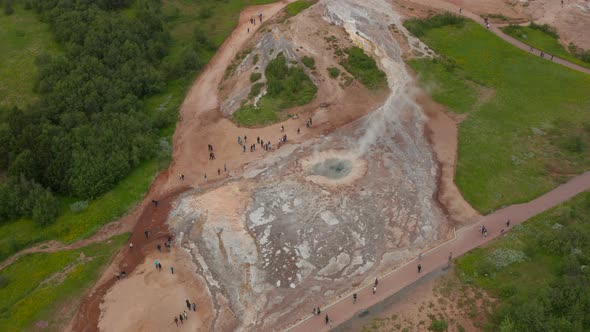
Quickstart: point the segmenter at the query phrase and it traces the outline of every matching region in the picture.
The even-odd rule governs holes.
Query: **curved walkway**
[[[462,9],[461,13],[459,13],[460,7],[452,3],[447,2],[443,0],[426,0],[420,1],[420,0],[416,2],[435,9],[451,12],[468,18],[485,27],[485,23],[482,17],[472,12]],[[506,34],[500,30],[501,25],[490,24],[489,30],[505,41],[525,51],[540,56],[541,51],[514,38]],[[555,56],[552,61],[550,58],[551,54],[546,54],[545,59],[559,64],[569,68],[583,73],[590,74],[590,69],[581,66]]]
[[[310,315],[293,324],[287,331],[327,331],[331,326],[325,323],[326,313],[335,324],[343,323],[359,312],[368,308],[384,300],[427,274],[447,266],[450,252],[455,257],[462,255],[471,250],[487,243],[501,235],[501,229],[506,230],[506,221],[511,220],[510,228],[567,200],[582,192],[590,190],[590,172],[586,172],[549,192],[527,203],[512,205],[484,217],[474,224],[457,231],[453,239],[423,254],[420,263],[422,267],[421,273],[417,273],[417,258],[386,274],[380,278],[376,294],[372,294],[372,282],[353,290],[321,308],[321,316]],[[488,238],[483,238],[479,230],[484,224],[488,230]],[[357,304],[353,304],[351,295],[356,292],[358,296]]]

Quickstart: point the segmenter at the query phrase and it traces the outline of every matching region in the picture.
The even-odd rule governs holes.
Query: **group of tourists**
[[[256,17],[251,17],[250,20],[250,24],[254,25],[255,27],[256,23]],[[262,13],[259,13],[257,16],[260,24],[261,22],[262,24],[262,17],[263,17]],[[250,31],[250,27],[248,27],[247,30],[248,34]]]
[[[188,314],[186,310],[182,310],[184,311],[176,317],[175,315],[174,320],[176,326],[178,326],[179,322],[183,325],[185,320],[188,320]],[[186,306],[189,312],[192,311],[196,312],[197,307],[195,302],[190,302],[187,298],[186,302]]]

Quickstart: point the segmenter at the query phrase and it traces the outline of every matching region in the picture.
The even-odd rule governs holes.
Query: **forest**
[[[175,118],[167,114],[152,114],[145,109],[142,100],[161,91],[166,79],[177,75],[183,70],[202,65],[192,53],[171,61],[163,61],[170,49],[170,35],[166,29],[160,0],[137,0],[133,2],[133,15],[124,14],[121,10],[131,5],[131,0],[30,0],[25,5],[37,13],[42,21],[48,23],[55,38],[64,51],[58,55],[40,55],[37,60],[39,74],[34,87],[40,95],[39,101],[23,109],[15,108],[0,111],[0,168],[7,177],[0,185],[0,223],[20,217],[32,217],[35,222],[41,224],[51,223],[59,213],[58,196],[92,199],[109,190],[135,167],[159,153],[158,131],[174,123]],[[206,40],[197,40],[194,45],[207,44]]]

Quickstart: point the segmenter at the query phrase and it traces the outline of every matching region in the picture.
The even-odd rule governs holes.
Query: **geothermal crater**
[[[351,172],[352,168],[352,163],[350,160],[333,158],[330,158],[325,160],[314,165],[312,170],[313,174],[326,177],[330,179],[340,179],[347,176]]]
[[[435,200],[437,168],[432,152],[424,136],[424,116],[414,102],[410,92],[412,79],[405,69],[398,44],[388,28],[392,23],[403,29],[399,17],[385,0],[372,0],[365,4],[349,0],[321,0],[317,5],[287,21],[290,25],[282,30],[276,29],[277,39],[286,38],[298,49],[314,54],[325,52],[325,45],[310,41],[322,30],[341,26],[351,40],[376,55],[378,63],[387,76],[390,95],[382,106],[368,115],[336,131],[303,143],[285,145],[262,160],[250,164],[241,177],[234,178],[208,192],[187,194],[178,203],[168,220],[169,227],[179,236],[198,267],[197,272],[204,276],[218,316],[231,311],[223,319],[235,319],[242,330],[276,330],[290,325],[292,316],[309,314],[311,306],[327,302],[350,289],[351,285],[360,284],[413,257],[426,248],[447,238],[450,230],[443,213]],[[339,110],[325,109],[314,114],[314,119],[329,119],[329,113]],[[421,45],[417,40],[410,45]]]

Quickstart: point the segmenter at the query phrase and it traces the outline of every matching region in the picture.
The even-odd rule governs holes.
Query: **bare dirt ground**
[[[461,283],[451,268],[434,272],[400,291],[378,304],[368,308],[366,313],[359,315],[334,329],[334,331],[351,331],[376,332],[397,330],[418,331],[428,331],[433,320],[445,320],[449,325],[448,331],[460,331],[460,326],[465,331],[480,331],[487,319],[487,315],[492,309],[495,301],[480,289]]]

